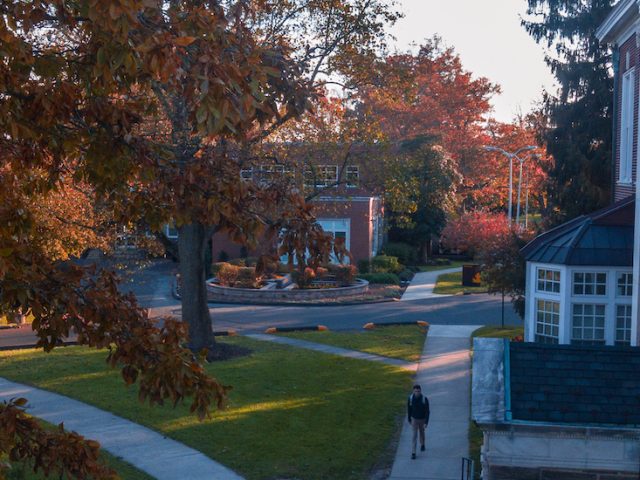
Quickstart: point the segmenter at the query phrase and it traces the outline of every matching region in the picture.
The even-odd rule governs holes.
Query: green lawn
[[[420,272],[426,272],[442,270],[453,268],[461,268],[465,264],[471,263],[469,262],[457,261],[453,261],[448,265],[425,266],[419,266]]]
[[[524,326],[509,326],[502,328],[499,326],[492,326],[490,325],[479,328],[472,333],[472,338],[478,337],[501,338],[513,338],[517,336],[524,336]]]
[[[434,293],[439,294],[447,294],[451,295],[455,294],[474,293],[487,293],[487,287],[483,286],[475,287],[468,287],[462,286],[462,272],[454,272],[456,273],[443,274],[438,277],[436,285],[434,289]]]
[[[150,427],[197,449],[237,471],[248,479],[366,479],[375,465],[392,461],[394,452],[388,447],[399,430],[404,413],[403,399],[411,379],[410,374],[397,368],[375,363],[344,358],[241,338],[231,338],[224,340],[251,348],[254,352],[246,357],[210,364],[207,369],[225,384],[233,385],[227,410],[215,413],[211,419],[200,423],[185,407],[149,407],[138,402],[136,388],[125,388],[117,372],[105,368],[106,351],[98,352],[78,347],[60,348],[49,354],[32,351],[0,352],[0,375],[70,396]]]
[[[472,347],[473,345],[473,338],[477,337],[500,338],[511,338],[524,335],[524,327],[520,326],[516,327],[508,327],[502,328],[499,326],[484,326],[474,331],[471,336]],[[480,453],[483,440],[483,436],[482,431],[474,422],[470,422],[469,435],[469,444],[470,458],[474,461],[477,474],[479,475],[480,468]]]
[[[327,331],[293,332],[279,334],[287,337],[336,346],[409,361],[418,361],[424,345],[426,330],[418,325],[407,325],[405,326],[397,326],[377,327],[372,330],[365,330],[358,332],[337,332]]]

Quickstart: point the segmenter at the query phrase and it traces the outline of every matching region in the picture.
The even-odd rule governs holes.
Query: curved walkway
[[[462,271],[460,267],[453,268],[416,273],[410,284],[405,291],[401,298],[401,301],[409,301],[420,300],[437,297],[445,297],[450,295],[435,294],[433,291],[437,282],[438,277],[445,274],[454,273]]]
[[[0,401],[7,401],[13,398],[22,397],[28,398],[28,413],[53,424],[64,423],[65,429],[74,431],[88,438],[99,441],[103,449],[127,462],[159,480],[177,480],[181,479],[198,480],[244,480],[242,477],[198,451],[165,437],[161,434],[140,425],[94,407],[61,395],[16,383],[0,378]]]
[[[257,340],[277,343],[320,352],[355,359],[377,362],[398,367],[404,370],[415,371],[418,364],[399,359],[358,351],[318,343],[266,334],[248,334],[244,336]]]

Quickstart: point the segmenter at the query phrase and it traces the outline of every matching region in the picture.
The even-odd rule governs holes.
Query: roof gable
[[[631,266],[633,261],[635,202],[634,198],[630,197],[607,208],[588,215],[579,217],[540,235],[522,249],[527,261],[542,263],[585,266]]]

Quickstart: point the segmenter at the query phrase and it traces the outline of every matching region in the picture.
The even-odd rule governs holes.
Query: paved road
[[[360,329],[367,322],[425,321],[434,324],[466,325],[499,324],[501,320],[501,302],[499,297],[482,294],[451,296],[419,300],[348,306],[253,306],[212,304],[210,309],[215,330],[235,329],[240,333],[259,333],[272,326],[291,327],[322,324],[333,330],[343,330]],[[143,306],[150,308],[152,315],[181,315],[180,303],[171,296],[171,276],[176,267],[172,262],[156,262],[134,276],[123,285],[124,289],[133,291]],[[19,345],[33,343],[34,337],[29,328],[0,330],[0,347],[6,345]],[[521,325],[508,300],[505,304],[505,323],[511,325]]]

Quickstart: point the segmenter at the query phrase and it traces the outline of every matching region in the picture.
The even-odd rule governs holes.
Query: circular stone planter
[[[346,287],[325,288],[315,289],[279,289],[271,288],[253,289],[226,287],[215,284],[211,278],[207,283],[208,301],[219,301],[245,303],[307,302],[313,302],[314,300],[333,299],[363,294],[368,290],[369,282],[361,279],[356,279],[354,284]]]

